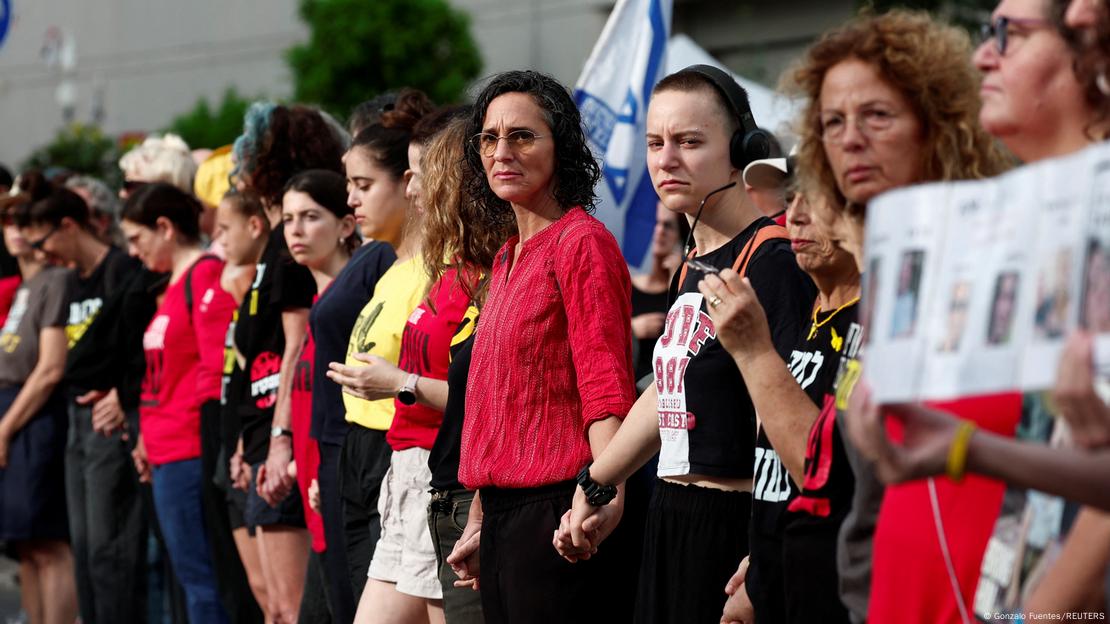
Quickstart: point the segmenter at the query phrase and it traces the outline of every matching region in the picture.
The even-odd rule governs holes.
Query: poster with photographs
[[[868,268],[865,289],[875,293],[873,306],[864,305],[863,315],[874,322],[866,322],[872,343],[867,356],[869,373],[877,400],[917,395],[923,363],[923,352],[926,346],[922,327],[921,312],[925,302],[924,294],[930,292],[932,285],[926,278],[937,273],[926,268],[939,256],[937,248],[943,236],[945,222],[943,209],[948,191],[946,187],[932,187],[917,193],[907,193],[891,199],[899,208],[868,216],[867,264]]]
[[[925,185],[887,193],[869,204],[864,285],[863,316],[874,320],[867,325],[868,365],[863,368],[880,402],[940,399],[1013,390],[1037,391],[1051,387],[1067,336],[1081,325],[1100,333],[1095,350],[1110,357],[1110,146],[1100,145],[1075,155],[1026,167],[990,180]]]

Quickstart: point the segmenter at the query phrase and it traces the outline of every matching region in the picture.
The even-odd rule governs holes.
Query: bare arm
[[[285,338],[285,346],[279,373],[279,383],[272,425],[287,430],[291,428],[291,396],[295,371],[303,346],[308,318],[309,310],[302,308],[282,311],[282,326]],[[289,435],[271,436],[267,458],[257,477],[259,495],[270,505],[275,505],[289,495],[296,482],[288,473],[288,466],[292,459],[292,441]]]
[[[819,410],[797,383],[778,354],[771,346],[768,334],[766,351],[746,357],[733,356],[744,379],[758,415],[771,415],[760,420],[775,451],[797,486],[801,489],[805,476],[805,460],[809,433],[819,414]]]
[[[1039,614],[1060,614],[1093,611],[1101,611],[1105,603],[1101,600],[1107,567],[1110,563],[1110,516],[1085,507],[1080,513],[1067,539],[1059,556],[1029,597],[1024,607],[1026,613]]]
[[[285,343],[279,375],[279,383],[273,420],[273,425],[289,429],[291,422],[291,396],[297,363],[300,357],[307,329],[309,310],[304,308],[298,308],[281,312],[282,327],[285,338]]]
[[[63,327],[48,327],[42,329],[39,336],[39,359],[14,401],[0,421],[0,435],[4,440],[3,465],[7,463],[7,442],[34,417],[47,401],[63,376],[67,349],[67,341]]]
[[[616,484],[623,483],[652,457],[660,448],[657,409],[657,392],[653,383],[637,400],[622,423],[613,418],[598,422],[589,431],[591,450],[595,459],[590,471],[591,477],[600,484]],[[595,432],[600,424],[607,428]],[[616,429],[615,433],[610,433],[609,428]]]

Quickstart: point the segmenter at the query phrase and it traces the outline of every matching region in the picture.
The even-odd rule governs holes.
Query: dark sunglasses
[[[984,42],[993,38],[999,55],[1004,57],[1008,44],[1011,25],[1030,30],[1050,27],[1051,23],[1047,19],[1035,18],[1019,18],[1000,16],[991,21],[982,24],[980,30],[981,37]]]
[[[36,241],[29,241],[28,244],[30,248],[36,251],[43,251],[45,244],[52,235],[57,232],[58,228],[59,227],[55,226],[45,235]]]

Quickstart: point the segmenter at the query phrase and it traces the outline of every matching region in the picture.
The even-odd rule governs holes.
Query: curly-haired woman
[[[482,222],[498,227],[515,220],[519,232],[498,251],[490,277],[489,293],[473,348],[463,428],[459,479],[467,488],[478,489],[466,529],[448,560],[465,580],[477,580],[480,558],[482,605],[487,622],[627,620],[631,595],[617,579],[629,577],[632,559],[618,537],[610,550],[575,567],[551,549],[551,534],[575,492],[574,475],[607,445],[633,401],[630,320],[630,277],[615,240],[589,212],[600,171],[587,145],[578,111],[564,86],[544,75],[526,70],[496,75],[478,97],[468,125],[468,188],[483,210]],[[605,598],[598,600],[598,587],[607,587]]]
[[[881,589],[894,596],[894,589],[877,581],[883,569],[893,568],[897,550],[907,539],[897,527],[915,502],[920,508],[925,482],[913,479],[944,474],[947,458],[958,428],[970,432],[965,449],[967,471],[1063,496],[1110,510],[1105,481],[1107,458],[1105,447],[1110,412],[1092,389],[1090,337],[1081,334],[1070,343],[1060,366],[1056,398],[1058,413],[1073,424],[1078,449],[1065,453],[1040,445],[1027,444],[1008,439],[1010,432],[982,426],[989,413],[956,409],[953,405],[910,406],[882,411],[869,403],[864,387],[855,393],[849,422],[854,441],[878,462],[879,471],[888,482],[911,482],[888,487],[876,539],[876,603]],[[982,126],[1027,163],[1070,154],[1107,135],[1107,112],[1110,108],[1105,76],[1110,28],[1104,2],[1085,0],[1005,0],[999,4],[985,30],[990,35],[976,50],[974,61],[984,75],[983,104],[980,116]],[[1105,516],[1085,510],[1078,516],[1060,558],[1024,606],[1037,613],[1087,610],[1091,605],[1085,602],[1092,572],[1102,575],[1110,555],[1105,546],[1110,525]],[[971,524],[988,533],[971,546],[956,544],[947,526],[965,606],[971,599],[985,540],[996,516],[1002,485],[979,476],[970,476],[966,483],[990,483],[990,495],[976,518],[971,516],[967,506],[960,507],[960,526]],[[884,416],[890,416],[904,432],[903,444],[893,445],[886,438]],[[943,495],[948,480],[938,476],[929,479]],[[955,510],[960,502],[940,498],[941,510]],[[929,599],[913,591],[913,600]],[[899,606],[907,593],[898,591]],[[892,544],[891,535],[903,538]]]
[[[270,228],[267,241],[256,266],[255,279],[240,305],[234,335],[235,346],[244,359],[243,370],[247,376],[241,398],[241,452],[231,459],[232,479],[238,481],[240,469],[250,474],[244,519],[249,528],[259,528],[257,543],[267,585],[268,613],[279,621],[296,621],[306,563],[308,538],[301,502],[288,468],[292,459],[291,402],[294,375],[317,286],[309,270],[291,257],[282,225],[282,198],[286,183],[297,173],[315,168],[340,173],[346,137],[317,110],[303,106],[285,106],[261,101],[251,106],[244,118],[244,131],[234,144],[238,186],[260,196]]]
[[[980,79],[970,62],[972,47],[965,31],[934,21],[925,14],[895,11],[880,16],[864,15],[822,36],[788,77],[794,88],[810,100],[800,123],[799,175],[810,192],[830,199],[818,216],[833,230],[833,238],[854,255],[861,271],[863,220],[867,203],[881,192],[925,181],[984,178],[1004,171],[1009,162],[978,122]],[[937,540],[922,540],[921,535],[936,535],[926,483],[900,492],[884,492],[872,469],[853,444],[844,444],[847,462],[833,460],[829,468],[829,483],[853,479],[850,510],[844,495],[831,498],[829,520],[843,519],[837,547],[839,594],[854,620],[887,621],[955,621],[958,617],[958,604],[974,591],[979,562],[1001,499],[1001,487],[983,480],[936,483],[941,512],[947,518],[959,508],[965,521],[944,526],[964,597],[956,597]],[[989,414],[980,423],[1001,432],[1012,431],[1020,408],[1020,396],[998,395],[957,401],[950,407],[963,413]],[[807,554],[804,540],[791,540],[822,524],[818,513],[799,514],[787,528],[787,567],[797,566]],[[859,357],[849,357],[840,366],[845,373],[837,382],[837,408],[843,411],[860,371]],[[807,480],[802,494],[820,494]],[[900,511],[890,513],[891,502],[901,498]],[[843,438],[839,418],[834,431]],[[807,453],[807,467],[817,458]]]

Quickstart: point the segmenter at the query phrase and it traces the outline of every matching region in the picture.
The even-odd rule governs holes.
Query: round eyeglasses
[[[493,157],[499,143],[503,138],[511,150],[517,153],[524,153],[531,149],[537,139],[547,138],[526,129],[514,130],[503,136],[485,132],[473,136],[470,140],[471,147],[484,157]]]

